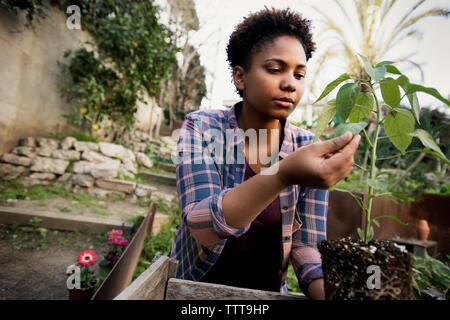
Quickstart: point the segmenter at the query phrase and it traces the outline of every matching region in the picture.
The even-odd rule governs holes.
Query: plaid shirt
[[[243,135],[238,133],[231,139],[225,139],[225,132],[229,133],[244,132],[237,126],[236,105],[228,110],[201,110],[189,113],[183,123],[177,146],[178,155],[176,168],[177,188],[182,217],[172,244],[170,256],[178,260],[177,278],[198,281],[208,271],[218,258],[228,238],[238,237],[247,231],[251,225],[239,229],[228,226],[223,217],[222,202],[224,195],[234,187],[244,182],[245,159]],[[291,261],[302,291],[307,295],[307,288],[313,279],[322,278],[321,257],[316,245],[326,238],[326,220],[329,194],[327,190],[316,189],[293,184],[279,194],[282,219],[282,237],[281,241],[282,257],[280,275],[283,282],[279,292],[287,292],[285,282],[289,260]],[[280,161],[300,147],[310,144],[314,134],[290,124],[287,119],[284,128],[284,137],[279,154]],[[226,162],[229,157],[242,160],[234,163]]]

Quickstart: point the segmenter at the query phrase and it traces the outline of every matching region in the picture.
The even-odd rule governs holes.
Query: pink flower
[[[124,233],[122,232],[124,231],[120,230],[113,229],[111,230],[107,233],[109,235],[107,236],[121,235]]]
[[[95,252],[91,250],[87,250],[85,251],[84,251],[78,255],[78,263],[82,266],[89,266],[94,265],[97,259],[97,256]]]
[[[128,240],[123,240],[123,242],[122,240],[120,244],[124,246],[127,246],[129,244]]]

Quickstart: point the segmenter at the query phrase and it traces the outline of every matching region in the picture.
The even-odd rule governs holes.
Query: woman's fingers
[[[326,155],[332,153],[338,152],[341,149],[350,141],[352,136],[351,132],[347,131],[342,135],[338,137],[322,142],[318,143],[317,146],[322,154]]]

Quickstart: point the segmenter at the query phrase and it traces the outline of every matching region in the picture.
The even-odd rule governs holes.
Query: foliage
[[[450,269],[448,266],[448,260],[450,256],[447,256],[447,263],[444,263],[426,254],[425,258],[418,257],[411,253],[410,255],[413,259],[413,283],[414,295],[416,299],[420,299],[420,293],[426,289],[433,288],[441,292],[446,300],[450,299]]]
[[[45,18],[46,16],[44,11],[44,7],[43,0],[24,0],[20,1],[16,0],[0,0],[0,5],[4,6],[7,10],[15,15],[21,10],[26,12],[26,19],[27,21],[26,26],[34,29],[35,25],[34,21],[40,18]]]
[[[328,62],[335,59],[346,68],[345,72],[353,77],[367,78],[367,74],[360,64],[353,52],[359,52],[367,58],[371,64],[386,59],[392,49],[400,44],[407,38],[415,38],[419,41],[422,35],[415,25],[430,17],[449,17],[450,11],[444,7],[436,7],[426,10],[422,10],[425,0],[419,0],[408,3],[406,8],[402,8],[403,15],[397,18],[395,16],[398,8],[406,3],[401,1],[381,0],[369,0],[351,1],[333,0],[335,6],[327,7],[327,11],[319,9],[316,5],[312,5],[313,9],[321,15],[319,21],[322,26],[322,30],[318,35],[319,48],[323,51],[314,69],[319,70],[324,70]],[[410,59],[414,53],[406,52],[404,56],[399,58],[395,62],[405,62],[421,71],[419,64]],[[304,5],[311,6],[311,4],[305,2]],[[336,15],[343,19],[335,19]],[[350,12],[356,14],[351,16]]]
[[[121,255],[122,255],[129,243],[129,242],[123,235],[123,231],[119,230],[111,229],[107,234],[108,238],[106,242],[106,247],[103,248],[101,252],[102,256],[102,259],[99,264],[100,268],[99,273],[99,279],[100,283],[103,282],[106,277],[110,271],[118,261]]]
[[[91,50],[84,48],[74,51],[66,52],[65,57],[70,59],[68,65],[59,64],[63,70],[70,74],[73,84],[65,84],[61,85],[62,92],[73,104],[73,112],[67,116],[75,125],[86,124],[94,131],[99,129],[99,123],[104,119],[110,119],[123,128],[129,128],[134,122],[134,115],[137,109],[136,104],[137,99],[145,103],[145,93],[154,96],[158,91],[160,84],[168,75],[169,69],[176,63],[175,54],[177,49],[171,45],[171,31],[166,27],[158,22],[159,9],[152,1],[136,2],[121,0],[95,1],[80,0],[70,2],[81,7],[83,27],[91,33],[95,43],[89,43]]]
[[[134,274],[133,276],[133,280],[137,278],[141,273],[145,271],[148,266],[147,263],[151,261],[158,255],[169,255],[173,239],[175,238],[176,230],[178,224],[180,220],[180,215],[181,215],[179,206],[177,205],[170,207],[166,206],[161,208],[161,202],[158,206],[159,210],[169,215],[169,219],[168,223],[164,224],[161,229],[159,233],[155,234],[153,232],[151,237],[146,237],[143,248],[143,250]]]
[[[376,161],[380,158],[377,153],[379,149],[378,142],[386,138],[400,153],[394,154],[392,158],[401,157],[408,153],[418,152],[432,155],[447,164],[450,163],[429,132],[421,128],[416,128],[416,122],[420,126],[420,107],[417,97],[417,92],[423,92],[433,96],[445,104],[450,105],[450,101],[441,96],[436,89],[426,87],[413,83],[395,67],[392,61],[384,61],[373,65],[365,56],[359,55],[361,59],[368,78],[357,78],[344,74],[328,84],[315,103],[322,99],[340,85],[336,98],[327,102],[318,120],[314,142],[321,136],[331,119],[335,116],[341,121],[335,130],[336,137],[349,130],[354,135],[362,132],[371,151],[371,161],[367,168],[354,164],[370,176],[364,180],[368,187],[368,197],[367,204],[360,196],[344,190],[352,195],[366,214],[365,231],[358,227],[358,233],[361,239],[367,243],[372,239],[374,233],[372,223],[379,225],[378,219],[370,219],[373,197],[393,194],[383,177],[392,173],[388,171],[377,172]],[[424,147],[407,151],[413,139],[417,138]],[[406,96],[412,109],[400,108],[400,102]],[[383,104],[387,109],[386,115],[382,111],[377,90],[382,94]],[[375,127],[370,138],[365,129],[372,122]],[[381,124],[384,124],[385,135],[381,135]],[[381,216],[392,218],[401,223],[398,219],[392,216]],[[362,90],[363,86],[369,90]],[[404,91],[403,97],[400,89]]]

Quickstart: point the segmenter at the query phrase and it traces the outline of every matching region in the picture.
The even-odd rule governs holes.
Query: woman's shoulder
[[[203,128],[208,127],[222,127],[228,120],[228,114],[229,110],[215,109],[210,109],[206,110],[198,110],[188,113],[184,118],[201,124]]]

